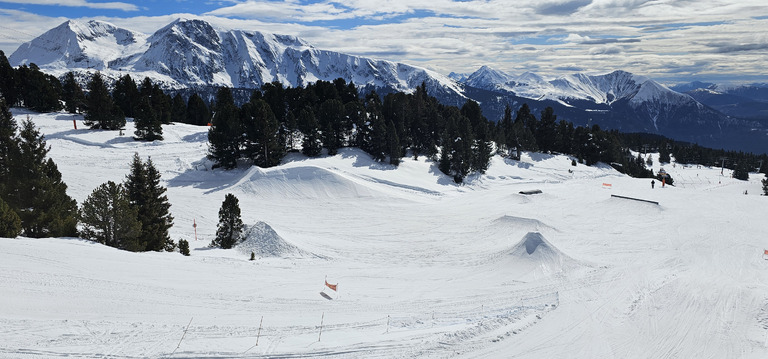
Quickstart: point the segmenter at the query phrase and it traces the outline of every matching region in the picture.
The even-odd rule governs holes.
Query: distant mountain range
[[[35,63],[44,71],[59,76],[73,70],[85,79],[88,72],[99,71],[108,78],[115,79],[127,73],[138,80],[148,76],[168,90],[207,93],[220,86],[253,90],[268,82],[278,81],[287,86],[302,86],[320,80],[330,81],[340,78],[353,82],[365,91],[373,89],[380,93],[399,91],[409,92],[422,83],[426,84],[428,92],[446,104],[460,106],[469,98],[478,101],[488,119],[499,120],[506,105],[516,109],[525,102],[537,113],[551,105],[560,119],[568,120],[578,125],[594,125],[626,132],[650,132],[711,147],[768,153],[766,134],[768,119],[768,85],[729,87],[703,83],[693,83],[669,88],[650,79],[622,71],[616,71],[603,75],[574,74],[549,80],[530,72],[515,76],[484,66],[471,74],[446,76],[421,67],[322,50],[297,37],[252,31],[223,29],[201,20],[178,19],[149,36],[100,21],[68,21],[19,47],[8,59],[13,66]]]

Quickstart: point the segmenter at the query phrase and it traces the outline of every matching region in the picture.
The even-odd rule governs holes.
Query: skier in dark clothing
[[[655,182],[653,179],[651,182],[652,190],[655,186]]]

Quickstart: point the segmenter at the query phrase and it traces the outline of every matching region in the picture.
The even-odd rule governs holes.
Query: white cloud
[[[665,81],[686,76],[714,76],[751,74],[758,81],[768,81],[768,75],[761,70],[768,67],[768,59],[764,55],[768,42],[763,34],[768,33],[768,4],[763,0],[702,0],[698,1],[642,0],[519,0],[512,3],[502,0],[453,1],[449,0],[328,0],[310,4],[298,0],[260,1],[228,1],[221,7],[202,16],[181,15],[185,17],[199,17],[223,27],[296,35],[302,37],[319,48],[409,63],[435,69],[442,72],[471,72],[484,64],[512,74],[530,70],[553,76],[569,73],[577,69],[591,73],[604,73],[618,68]],[[130,29],[150,33],[180,16],[175,14],[157,17],[99,18]],[[11,27],[23,31],[32,28],[42,32],[64,20],[18,20],[0,11],[0,29]],[[0,47],[8,52],[11,42],[0,33]],[[350,27],[356,19],[364,21]]]
[[[128,11],[138,11],[139,9],[136,5],[123,2],[91,2],[84,0],[4,0],[0,2],[11,3],[15,3],[33,5],[51,5],[56,6],[79,7],[83,7],[95,9],[104,9]]]

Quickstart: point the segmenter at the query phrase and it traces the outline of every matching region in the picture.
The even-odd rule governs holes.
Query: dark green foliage
[[[314,157],[319,156],[322,150],[321,135],[319,131],[319,124],[310,108],[305,108],[300,111],[297,123],[298,128],[304,135],[302,143],[302,153],[309,157]]]
[[[152,107],[149,97],[141,97],[137,106],[134,112],[135,135],[135,139],[143,141],[148,141],[163,140],[162,132],[162,124],[160,119]]]
[[[143,163],[139,156],[135,153],[131,166],[130,172],[127,176],[125,184],[129,197],[131,205],[138,209],[138,220],[142,223],[141,234],[141,240],[146,243],[145,248],[140,250],[152,251],[173,250],[175,245],[169,236],[168,231],[173,224],[173,217],[169,214],[170,205],[165,194],[167,189],[160,184],[161,176],[150,159]]]
[[[62,87],[62,93],[61,98],[65,103],[65,108],[68,113],[81,113],[85,108],[85,94],[75,78],[73,72],[69,71],[66,75]]]
[[[255,260],[255,254],[252,250],[250,257],[249,261],[250,260],[252,261]]]
[[[542,111],[540,121],[537,127],[536,137],[539,150],[543,152],[550,152],[555,151],[555,147],[557,138],[557,127],[556,120],[557,118],[552,107],[547,107]]]
[[[115,105],[119,107],[125,116],[130,117],[134,117],[135,113],[134,111],[138,105],[139,101],[139,93],[137,85],[130,75],[126,74],[118,79],[115,83],[112,95]]]
[[[453,177],[455,183],[462,183],[467,174],[471,173],[474,153],[472,147],[474,140],[470,122],[467,117],[462,115],[458,109],[454,108],[448,108],[446,116],[448,120],[448,125],[444,133],[439,169],[444,173]]]
[[[762,185],[763,195],[768,196],[768,176],[761,181]]]
[[[9,106],[13,106],[17,104],[18,99],[17,80],[15,71],[8,61],[3,51],[0,49],[0,97],[4,98]]]
[[[389,156],[389,163],[396,166],[400,164],[401,159],[402,155],[401,153],[400,142],[395,125],[391,120],[387,127],[386,135],[387,137],[387,152]]]
[[[176,94],[172,99],[171,114],[171,122],[182,123],[186,122],[186,110],[187,106],[184,100],[180,94]]]
[[[749,175],[750,167],[747,163],[746,161],[741,161],[743,162],[738,163],[735,168],[733,172],[733,177],[736,179],[743,180],[745,181],[749,179]]]
[[[226,195],[219,211],[219,221],[216,233],[216,238],[212,241],[211,246],[218,247],[225,249],[230,249],[240,241],[242,237],[243,223],[241,219],[241,211],[239,205],[239,199],[230,193]]]
[[[243,126],[239,116],[239,110],[235,105],[230,88],[222,88],[218,90],[212,118],[212,125],[208,132],[209,142],[208,158],[216,162],[215,167],[222,167],[226,169],[236,168],[238,159],[241,155],[241,145],[243,134]]]
[[[77,203],[66,194],[67,185],[61,181],[61,174],[52,160],[46,157],[49,150],[46,145],[44,138],[29,119],[23,121],[18,143],[18,154],[10,159],[10,172],[2,196],[13,210],[18,214],[22,221],[23,235],[30,237],[51,237],[72,236],[76,235],[77,216]]]
[[[93,129],[117,130],[125,126],[125,117],[119,107],[115,105],[112,99],[100,73],[96,72],[92,77],[88,84],[87,107],[87,112],[84,118],[84,123]]]
[[[244,126],[245,133],[245,137],[243,146],[244,150],[244,155],[252,160],[254,164],[260,167],[271,167],[279,164],[285,153],[285,146],[279,135],[278,127],[278,123],[273,113],[266,101],[259,99],[254,99],[243,106],[240,110],[241,120]]]
[[[22,229],[21,224],[21,220],[14,210],[1,198],[0,199],[0,237],[5,238],[14,238],[21,234]]]
[[[22,105],[26,107],[38,112],[48,112],[57,111],[62,108],[59,100],[61,96],[62,88],[60,81],[55,77],[44,73],[33,63],[28,66],[24,65],[18,68],[16,75],[18,78],[18,84],[22,84],[20,93]]]
[[[348,126],[345,120],[345,110],[343,105],[340,100],[334,99],[328,99],[321,104],[317,115],[322,133],[322,139],[324,147],[328,150],[328,154],[332,156],[338,152],[338,149],[344,146],[345,132]]]
[[[659,147],[659,160],[660,164],[663,163],[670,163],[671,159],[669,150],[666,144],[666,142]]]
[[[179,252],[183,255],[186,256],[190,256],[190,252],[189,243],[187,240],[181,239],[178,243]]]
[[[82,238],[90,240],[116,248],[133,251],[141,251],[146,247],[146,243],[140,238],[142,226],[138,219],[138,208],[130,204],[128,193],[122,185],[109,181],[95,189],[83,203],[80,212],[80,221],[83,227],[79,234]]]
[[[19,156],[19,140],[17,136],[17,125],[4,99],[0,97],[0,196],[7,195],[10,193],[10,187],[14,179],[11,174],[13,165],[20,165],[17,160]]]
[[[197,93],[191,95],[187,103],[186,114],[186,118],[183,122],[194,125],[205,126],[209,124],[211,120],[211,114],[207,106],[203,100]]]

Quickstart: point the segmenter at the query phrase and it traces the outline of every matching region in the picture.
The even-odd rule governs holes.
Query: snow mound
[[[237,250],[244,254],[249,255],[252,251],[256,256],[263,257],[281,257],[304,256],[308,254],[295,246],[288,243],[279,235],[265,222],[260,221],[252,225],[247,227],[245,231],[244,240],[236,246]]]
[[[513,259],[518,273],[521,277],[534,277],[545,276],[563,271],[578,264],[576,261],[562,252],[548,241],[540,232],[528,232],[508,253]]]

